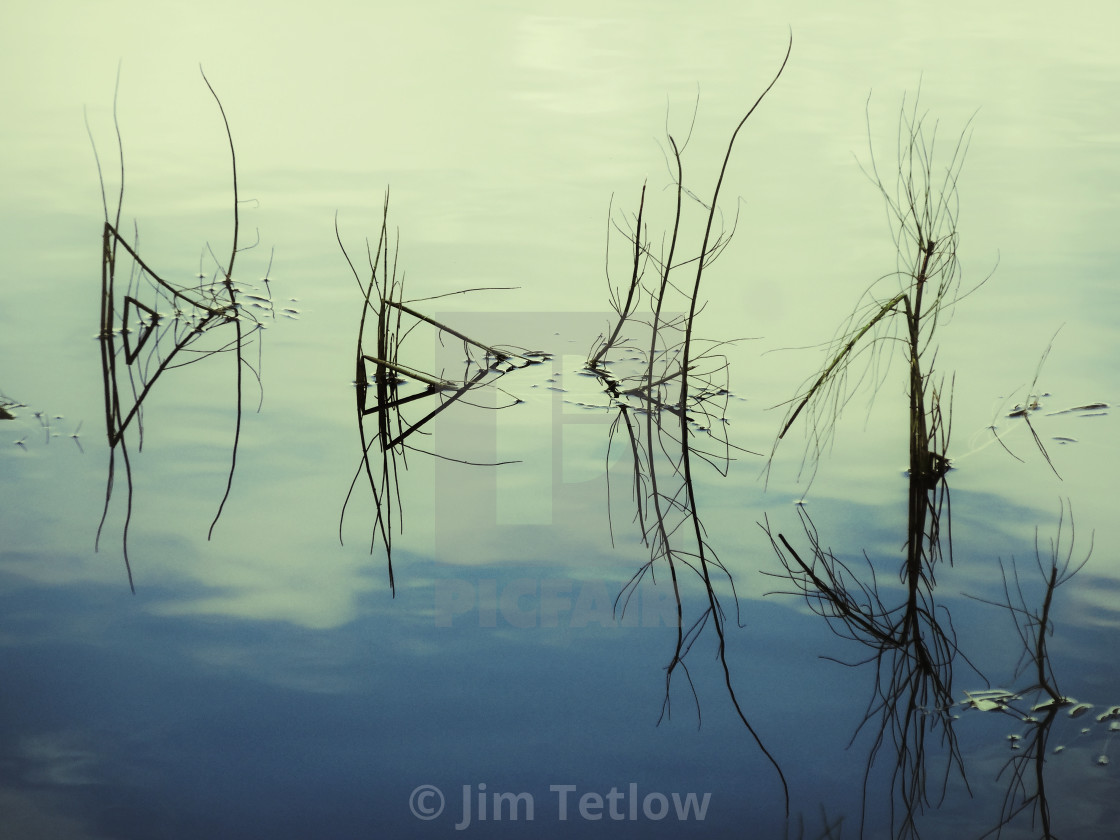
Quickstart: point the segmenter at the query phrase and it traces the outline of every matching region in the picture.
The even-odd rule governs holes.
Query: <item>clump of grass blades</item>
[[[611,286],[611,297],[618,321],[591,351],[587,366],[601,377],[618,410],[610,438],[624,428],[633,463],[633,494],[642,543],[649,549],[649,558],[634,574],[616,598],[616,608],[622,611],[647,575],[653,580],[658,566],[667,568],[677,609],[677,638],[666,673],[662,716],[669,713],[673,677],[683,672],[699,711],[699,704],[686,657],[707,626],[713,630],[726,690],[738,717],[779,775],[789,815],[789,789],[780,766],[749,721],[736,692],[726,654],[728,616],[716,590],[719,580],[730,586],[737,624],[739,604],[732,575],[708,540],[700,517],[693,473],[693,458],[699,458],[726,475],[731,449],[722,420],[727,404],[727,361],[718,351],[723,342],[703,342],[695,331],[703,274],[729,243],[735,229],[716,225],[721,190],[738,134],[783,73],[792,48],[792,37],[778,71],[733,130],[714,186],[705,204],[684,186],[683,153],[689,138],[680,144],[668,133],[669,152],[666,157],[672,179],[674,207],[668,231],[656,255],[648,240],[645,184],[633,223],[612,223],[631,245],[630,278],[625,295]],[[680,260],[677,256],[687,199],[703,209],[700,243],[695,255]],[[641,359],[639,372],[617,378],[606,371],[607,354],[624,348]],[[685,569],[691,571],[701,582],[698,615],[685,617]],[[695,442],[697,432],[717,444],[709,451]],[[637,315],[642,300],[648,303],[649,314],[641,319]],[[628,334],[636,327],[644,333],[644,343]],[[676,281],[681,272],[692,272],[691,280]],[[669,314],[678,302],[683,313]]]
[[[895,269],[876,280],[830,344],[825,365],[790,402],[767,464],[768,473],[779,445],[799,418],[805,417],[809,439],[802,465],[814,476],[822,453],[832,443],[837,422],[855,390],[848,380],[850,366],[862,355],[870,358],[875,391],[884,379],[894,350],[899,347],[907,368],[909,472],[905,554],[899,574],[906,598],[894,607],[883,602],[872,567],[866,580],[824,548],[810,519],[801,511],[801,524],[810,544],[809,560],[804,560],[784,534],[773,532],[768,519],[762,525],[795,590],[837,633],[870,647],[878,676],[860,729],[875,719],[881,721],[868,758],[868,775],[881,747],[890,739],[896,749],[892,780],[902,814],[890,817],[899,837],[917,836],[916,818],[931,801],[927,787],[925,734],[935,732],[947,747],[946,776],[954,765],[963,777],[963,765],[951,724],[953,663],[960,653],[948,614],[934,602],[936,564],[945,556],[952,560],[948,481],[952,378],[947,392],[944,377],[935,377],[936,332],[960,299],[961,269],[957,258],[959,202],[957,184],[968,146],[970,120],[952,148],[947,165],[935,166],[936,124],[930,127],[916,97],[909,108],[904,99],[898,121],[895,176],[889,188],[879,173],[868,115],[870,166],[864,170],[883,198],[896,256]]]
[[[136,592],[127,547],[133,500],[132,470],[126,435],[134,423],[141,446],[143,438],[142,405],[164,372],[229,351],[236,357],[236,419],[230,465],[225,488],[207,535],[210,540],[231,493],[240,438],[245,368],[260,382],[258,370],[244,358],[245,341],[261,327],[251,310],[242,306],[232,274],[237,253],[247,248],[239,243],[240,217],[236,153],[228,118],[216,92],[203,71],[201,75],[221,114],[230,153],[233,201],[232,240],[229,258],[224,264],[212,253],[219,273],[209,280],[200,273],[198,286],[191,288],[165,280],[140,256],[138,226],[134,223],[131,245],[120,228],[124,199],[125,167],[115,90],[112,112],[119,159],[119,186],[115,209],[111,215],[100,159],[87,121],[101,188],[104,217],[101,262],[101,302],[99,324],[105,404],[106,428],[110,454],[105,503],[95,542],[97,548],[109,513],[119,452],[128,488],[122,539],[124,560],[131,590]],[[194,346],[217,326],[233,330],[232,339],[224,334],[220,343],[206,348]],[[120,294],[119,272],[122,248],[130,263],[126,289]],[[135,329],[140,335],[134,346],[132,336]],[[170,308],[170,317],[159,309]]]
[[[475,388],[494,384],[497,379],[513,370],[541,363],[548,355],[517,348],[501,348],[485,344],[415,309],[418,300],[404,300],[404,272],[398,273],[399,231],[389,240],[389,190],[385,190],[382,219],[376,246],[366,243],[369,278],[363,281],[345,247],[335,219],[336,239],[362,295],[355,359],[355,388],[361,459],[344,499],[339,521],[339,538],[341,543],[347,508],[360,478],[365,475],[375,506],[369,551],[374,552],[379,541],[385,548],[390,588],[395,596],[393,560],[394,519],[398,534],[404,527],[400,487],[400,467],[406,469],[409,450],[462,463],[470,462],[418,448],[407,439]],[[440,336],[450,336],[461,342],[468,359],[462,380],[451,379],[443,373],[425,373],[400,361],[402,343],[421,324],[435,329]],[[432,396],[439,402],[418,421],[405,420],[401,406]],[[425,388],[404,395],[402,389],[409,379],[421,383]],[[371,414],[377,420],[374,430],[368,430],[365,422]],[[379,453],[377,466],[370,462],[375,445]],[[481,289],[469,289],[450,293],[456,295]],[[501,409],[519,402],[515,399]]]

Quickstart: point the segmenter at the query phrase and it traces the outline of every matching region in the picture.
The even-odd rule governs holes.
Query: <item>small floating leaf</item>
[[[1070,718],[1077,718],[1093,707],[1092,704],[1081,703],[1074,706],[1068,713]]]
[[[1100,755],[1097,759],[1096,763],[1100,766],[1107,766],[1109,762],[1107,755]]]
[[[1096,402],[1070,408],[1050,413],[1052,414],[1063,414],[1076,412],[1097,411],[1102,411],[1109,408],[1108,403]]]
[[[1049,711],[1052,709],[1070,705],[1076,701],[1064,697],[1057,700],[1050,698],[1032,707],[1030,711],[1035,712]]]
[[[980,711],[990,711],[1004,709],[1009,701],[1017,699],[1017,695],[1004,689],[989,689],[991,690],[965,691],[966,700],[961,702],[962,706]]]
[[[1097,721],[1102,722],[1109,719],[1120,718],[1120,706],[1115,705],[1110,707],[1103,713],[1097,716]]]
[[[1003,708],[1003,704],[997,700],[980,698],[972,701],[971,707],[979,711],[988,711],[997,710]]]

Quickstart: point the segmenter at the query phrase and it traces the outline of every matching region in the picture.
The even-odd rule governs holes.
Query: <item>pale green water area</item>
[[[1120,825],[1120,522],[1116,514],[1120,212],[1120,7],[1115,3],[647,3],[204,3],[10,3],[0,15],[0,410],[0,837],[70,840],[519,837],[1114,838]],[[954,204],[962,300],[942,311],[922,362],[951,424],[938,547],[943,558],[921,586],[921,638],[941,638],[930,664],[859,619],[896,620],[907,603],[909,383],[903,303],[869,332],[834,395],[844,412],[806,410],[774,451],[788,410],[862,322],[901,289],[892,227],[870,165],[894,195],[900,111],[917,103],[938,189],[963,131],[968,141]],[[667,253],[675,203],[673,143],[683,148],[684,215],[674,262],[695,259],[731,133],[778,72],[793,34],[786,68],[738,134],[720,189],[714,232],[735,235],[701,275],[692,341],[727,360],[692,371],[714,383],[708,415],[690,412],[691,492],[681,476],[680,420],[672,407],[654,413],[671,432],[655,433],[640,397],[613,396],[584,367],[632,273],[632,231],[644,184],[643,226],[654,257]],[[356,412],[355,358],[364,298],[337,240],[367,284],[388,187],[391,251],[407,305],[479,342],[523,353],[458,400],[427,394],[398,409],[407,426],[448,405],[394,450],[395,482],[382,486],[378,416]],[[481,350],[414,318],[396,356],[408,368],[461,383],[478,372]],[[103,295],[101,167],[112,222],[121,185],[113,91],[125,172],[114,289]],[[658,267],[649,261],[629,347],[608,355],[616,378],[639,369]],[[223,309],[235,216],[229,140],[200,65],[223,106],[236,152],[239,240],[231,281],[238,308]],[[674,269],[667,312],[686,314],[696,263]],[[675,570],[640,540],[652,521],[665,524]],[[370,478],[391,535],[394,596]],[[812,592],[831,568],[847,606]],[[797,577],[791,551],[816,564]],[[626,417],[648,449],[631,450]],[[127,244],[168,287],[139,270]],[[659,464],[658,496],[643,466]]]

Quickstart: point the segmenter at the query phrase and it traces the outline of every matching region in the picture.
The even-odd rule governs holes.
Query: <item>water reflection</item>
[[[669,713],[673,678],[682,673],[699,708],[699,702],[686,657],[707,627],[712,629],[728,695],[737,716],[779,776],[789,813],[789,790],[780,766],[748,719],[734,688],[726,651],[728,614],[716,588],[723,582],[730,586],[738,626],[738,600],[732,576],[705,535],[694,483],[694,462],[702,460],[726,476],[732,448],[726,435],[727,360],[719,351],[726,343],[703,340],[696,328],[703,274],[729,244],[736,227],[725,223],[720,204],[720,188],[740,131],[781,76],[792,48],[792,40],[770,84],[761,92],[731,133],[716,184],[702,200],[685,185],[682,155],[689,142],[669,135],[668,165],[674,176],[675,209],[658,253],[652,249],[645,220],[645,185],[632,227],[625,218],[613,224],[627,241],[632,258],[625,295],[610,288],[617,319],[612,330],[591,351],[586,368],[599,378],[616,414],[610,440],[624,428],[631,455],[634,493],[640,537],[650,554],[618,595],[615,608],[622,614],[645,577],[654,579],[659,565],[667,569],[676,606],[676,643],[666,671],[662,717]],[[356,355],[357,413],[362,456],[340,517],[340,535],[347,504],[360,476],[365,475],[375,506],[372,547],[379,541],[385,546],[391,587],[395,590],[392,556],[393,515],[401,520],[398,468],[406,465],[407,437],[475,388],[490,385],[510,371],[539,362],[544,354],[498,348],[482,343],[419,312],[403,299],[403,279],[397,279],[396,240],[389,235],[387,193],[377,245],[367,247],[369,278],[364,283],[336,232],[336,237],[363,296]],[[419,323],[462,342],[467,358],[461,379],[419,371],[401,362],[401,344]],[[682,259],[677,252],[688,212],[698,207],[701,235],[695,253]],[[438,406],[418,421],[403,421],[401,406],[430,396],[440,399]],[[686,616],[685,569],[695,574],[702,585],[697,612]],[[425,387],[406,395],[401,389],[411,378]],[[372,466],[369,454],[376,443],[381,463]],[[375,416],[377,428],[366,431],[366,417]]]
[[[945,775],[954,767],[963,775],[962,758],[951,723],[953,667],[960,652],[947,610],[935,603],[936,569],[943,558],[953,562],[948,487],[951,390],[943,402],[944,380],[934,372],[936,326],[961,297],[960,282],[957,184],[968,143],[967,126],[943,170],[934,161],[936,128],[927,128],[917,98],[900,110],[896,174],[892,185],[883,184],[872,149],[870,176],[886,203],[896,255],[896,270],[883,278],[893,285],[887,296],[873,285],[831,347],[824,369],[791,405],[774,448],[805,410],[810,426],[810,460],[815,466],[849,397],[848,371],[855,358],[868,353],[877,366],[900,346],[908,366],[909,471],[905,556],[899,574],[905,596],[901,603],[886,603],[869,558],[862,576],[824,547],[810,517],[801,510],[801,523],[809,543],[809,560],[804,560],[782,533],[775,533],[767,520],[763,526],[794,589],[838,634],[869,647],[876,672],[873,694],[860,727],[878,725],[869,755],[864,795],[866,809],[866,780],[881,748],[888,744],[895,750],[891,782],[901,814],[890,818],[898,837],[917,836],[916,819],[932,801],[927,785],[927,734],[936,737],[947,752]]]
[[[968,785],[953,709],[1012,714],[1028,728],[1015,738],[1001,778],[1008,780],[995,833],[1018,820],[1035,819],[1052,835],[1044,767],[1055,722],[1087,715],[1089,707],[1061,694],[1045,646],[1054,591],[1079,569],[1069,552],[1040,565],[1045,586],[1041,607],[1032,607],[1014,570],[1004,573],[1005,606],[1016,622],[1028,671],[1038,676],[1028,689],[973,689],[958,703],[953,687],[954,667],[965,660],[948,608],[935,597],[938,570],[952,558],[949,443],[952,382],[935,371],[935,327],[959,298],[955,189],[966,142],[960,141],[937,191],[921,116],[904,112],[898,190],[888,190],[872,169],[891,213],[900,289],[870,293],[832,346],[826,367],[791,405],[779,441],[799,417],[810,418],[810,459],[815,464],[850,393],[846,379],[853,359],[862,354],[885,370],[892,350],[901,347],[908,367],[909,462],[901,596],[878,580],[871,557],[865,567],[834,555],[804,508],[798,510],[807,550],[765,521],[764,527],[791,587],[840,636],[868,650],[852,664],[875,664],[871,696],[855,732],[871,731],[872,744],[863,779],[864,809],[877,795],[871,767],[887,756],[895,836],[918,836],[920,815],[941,803],[951,773]],[[613,221],[631,256],[628,284],[611,294],[617,320],[591,352],[586,366],[599,380],[611,411],[610,446],[626,449],[634,522],[648,555],[619,592],[614,606],[623,615],[642,582],[667,573],[676,609],[675,642],[666,669],[662,715],[669,715],[673,676],[683,677],[700,712],[690,653],[702,638],[712,641],[732,707],[785,786],[785,772],[753,726],[736,692],[727,652],[729,629],[741,624],[736,583],[704,524],[697,489],[700,463],[724,477],[740,452],[727,438],[728,342],[704,340],[696,328],[702,275],[728,244],[736,227],[719,216],[719,182],[709,197],[699,198],[683,185],[683,144],[668,138],[677,210],[658,249],[649,235],[644,185],[635,215]],[[340,535],[350,499],[363,477],[373,499],[371,550],[383,544],[394,595],[393,532],[404,524],[398,474],[413,453],[465,463],[469,460],[416,445],[431,420],[452,408],[477,408],[469,394],[549,357],[545,353],[487,344],[425,313],[427,298],[405,298],[386,196],[377,244],[367,249],[368,278],[364,280],[343,248],[362,295],[353,374],[360,460],[340,515]],[[105,204],[100,340],[110,461],[102,528],[107,518],[118,467],[128,486],[124,531],[125,564],[132,584],[127,541],[132,509],[131,445],[143,445],[143,405],[167,371],[227,354],[237,361],[237,417],[228,480],[211,532],[229,495],[239,442],[243,371],[257,372],[243,352],[261,324],[253,312],[274,315],[269,288],[236,284],[231,275],[238,252],[236,166],[234,159],[234,236],[230,257],[192,287],[170,282],[144,258],[138,235],[121,233],[123,190],[112,215]],[[405,339],[425,331],[463,346],[463,370],[423,370],[409,362]],[[683,214],[698,210],[704,235],[694,255],[677,257]],[[825,836],[838,836],[845,817],[821,813]],[[1024,419],[1050,462],[1027,416],[1040,406],[1034,399],[1007,416]],[[1096,719],[1111,730],[1120,719],[1120,709],[1110,707]],[[1069,411],[1086,415],[1106,408],[1094,402]],[[18,406],[4,397],[0,412]],[[503,410],[520,402],[510,393]],[[1107,740],[1097,763],[1107,763]]]
[[[624,614],[629,600],[647,575],[654,580],[657,565],[668,570],[677,612],[675,647],[666,671],[662,716],[669,712],[673,676],[682,671],[699,710],[699,702],[686,658],[706,627],[711,626],[728,696],[739,719],[780,778],[789,815],[789,789],[781,766],[750,722],[734,688],[726,650],[728,616],[716,588],[721,579],[730,586],[736,625],[740,625],[734,579],[707,537],[699,509],[693,473],[695,461],[703,461],[726,477],[731,448],[725,428],[728,360],[718,351],[725,343],[704,341],[696,329],[696,316],[704,309],[699,297],[704,272],[727,247],[736,229],[725,225],[719,202],[721,185],[740,131],[781,76],[792,48],[792,39],[776,74],[732,132],[715,186],[703,199],[686,187],[682,157],[692,131],[680,142],[669,133],[667,161],[675,194],[675,209],[656,253],[651,244],[645,214],[646,185],[642,187],[638,209],[632,223],[624,219],[613,226],[627,241],[632,258],[625,296],[608,282],[617,322],[592,350],[587,367],[598,375],[617,408],[611,439],[623,428],[633,467],[632,491],[642,544],[649,549],[649,560],[638,568],[615,601]],[[687,211],[693,205],[700,210],[701,234],[695,253],[683,258],[677,254]],[[703,585],[698,615],[685,617],[685,569],[695,574]],[[631,373],[609,373],[607,357],[624,353],[633,367]],[[639,317],[639,303],[648,302],[648,312]],[[678,304],[684,314],[671,314]]]
[[[871,177],[886,201],[897,258],[897,269],[884,277],[902,288],[881,294],[876,283],[829,348],[825,367],[790,404],[774,449],[804,411],[810,428],[806,462],[812,472],[834,433],[835,424],[852,393],[848,369],[859,355],[871,357],[871,368],[886,371],[892,353],[900,347],[908,368],[909,461],[904,555],[898,575],[903,591],[879,583],[873,559],[866,553],[860,567],[840,559],[822,538],[804,507],[797,509],[808,549],[800,551],[765,518],[762,526],[784,570],[780,576],[837,635],[868,648],[870,653],[845,664],[875,667],[871,696],[852,740],[866,727],[873,731],[864,777],[861,836],[866,828],[870,802],[877,797],[871,785],[872,769],[884,748],[890,753],[891,831],[898,839],[920,836],[919,816],[944,803],[951,776],[957,776],[965,794],[972,795],[955,724],[954,668],[959,659],[990,687],[965,694],[964,708],[1012,714],[1028,726],[1027,738],[1015,733],[1008,740],[1014,752],[999,775],[1008,779],[997,826],[986,836],[997,835],[1025,812],[1040,824],[1045,838],[1053,837],[1043,769],[1050,729],[1060,708],[1069,707],[1074,718],[1088,709],[1060,693],[1045,642],[1053,627],[1050,612],[1055,590],[1071,578],[1089,558],[1073,564],[1073,538],[1062,546],[1062,518],[1046,564],[1035,547],[1046,588],[1039,608],[1030,605],[1015,570],[1003,570],[1004,593],[1023,651],[1016,677],[1029,670],[1036,681],[1022,693],[993,688],[961,649],[949,608],[935,600],[937,567],[953,558],[950,495],[948,487],[951,392],[945,394],[945,378],[935,374],[937,326],[964,295],[959,291],[957,184],[967,145],[967,128],[942,169],[933,164],[934,137],[916,101],[900,111],[896,185],[885,187],[872,156]],[[1038,405],[1036,396],[1030,406],[1019,406],[1008,416],[1024,418],[1047,465],[1054,465],[1027,417]],[[1014,706],[1025,694],[1043,698],[1026,713]],[[936,772],[932,766],[935,756],[944,763]],[[886,373],[874,373],[878,387]]]
[[[1046,643],[1055,630],[1051,615],[1056,591],[1084,567],[1092,555],[1092,540],[1083,558],[1075,561],[1075,536],[1072,512],[1068,523],[1068,536],[1063,537],[1067,506],[1063,504],[1055,534],[1044,559],[1036,530],[1035,543],[1036,564],[1044,586],[1039,605],[1027,596],[1014,558],[1008,568],[1000,561],[1005,599],[1003,603],[988,602],[1009,611],[1022,646],[1022,655],[1015,673],[1016,680],[1025,676],[1030,682],[1026,688],[1014,692],[1000,689],[982,692],[966,692],[965,709],[1004,714],[1020,722],[1024,731],[1010,734],[1008,740],[1011,754],[998,776],[1006,779],[1006,794],[1001,803],[998,825],[983,836],[996,836],[1018,819],[1039,825],[1045,840],[1055,837],[1047,794],[1046,762],[1064,750],[1064,745],[1058,744],[1051,753],[1048,746],[1052,728],[1062,710],[1072,719],[1080,718],[1093,707],[1069,698],[1061,691]],[[1112,707],[1096,717],[1098,723],[1110,723],[1120,715],[1120,708]],[[1103,765],[1109,763],[1103,749],[1096,763]]]
[[[398,236],[389,241],[389,194],[386,190],[377,245],[371,251],[367,242],[368,280],[362,281],[335,227],[336,238],[363,297],[357,337],[355,380],[357,420],[362,458],[343,503],[339,524],[340,543],[347,509],[358,481],[364,474],[373,500],[374,511],[370,551],[374,551],[379,540],[384,547],[391,591],[396,592],[392,552],[394,511],[398,529],[404,529],[397,469],[407,467],[407,453],[411,451],[460,463],[472,462],[405,443],[415,433],[423,433],[425,426],[476,388],[497,387],[496,382],[512,371],[536,365],[552,357],[545,352],[486,345],[418,311],[414,306],[430,298],[403,300],[404,278],[397,273]],[[441,341],[446,337],[461,341],[465,357],[461,376],[453,378],[445,371],[435,374],[422,372],[405,364],[400,355],[403,342],[418,326],[435,330]],[[434,397],[437,404],[418,419],[405,419],[401,406]],[[507,393],[509,402],[496,408],[510,408],[521,401]],[[371,465],[371,451],[377,445],[379,464]],[[411,380],[423,385],[423,389],[408,388]],[[367,419],[372,416],[377,424],[367,430]],[[477,466],[499,466],[501,461]]]
[[[898,263],[884,279],[898,285],[883,294],[875,284],[832,344],[825,367],[790,404],[774,449],[799,418],[807,418],[811,432],[806,462],[813,471],[851,394],[850,369],[857,357],[867,359],[879,386],[895,349],[901,349],[907,367],[908,425],[907,511],[898,589],[880,582],[872,557],[859,565],[843,560],[829,548],[803,506],[797,512],[808,549],[800,549],[765,517],[763,526],[789,585],[836,634],[867,649],[847,664],[874,666],[870,697],[852,736],[870,735],[858,833],[871,831],[875,802],[883,802],[873,768],[886,758],[890,831],[898,838],[919,836],[922,815],[943,805],[952,782],[972,793],[956,723],[961,708],[1016,713],[1032,729],[1010,741],[1016,752],[1007,762],[1008,791],[998,817],[1001,828],[1031,812],[1051,835],[1043,766],[1051,726],[1059,709],[1085,710],[1058,692],[1044,644],[1053,592],[1078,569],[1054,555],[1041,612],[1030,609],[1021,589],[1005,589],[1027,655],[1040,676],[1037,684],[1020,692],[993,688],[960,645],[949,608],[936,597],[938,570],[953,563],[949,458],[953,380],[935,368],[937,326],[969,291],[960,290],[957,184],[969,140],[962,132],[943,171],[933,162],[934,136],[916,102],[901,111],[896,187],[885,186],[872,156],[870,177],[886,201]],[[616,320],[590,351],[586,369],[599,380],[611,412],[610,447],[625,449],[632,517],[648,556],[623,586],[614,603],[621,618],[641,584],[667,574],[676,613],[676,639],[665,673],[662,717],[669,715],[673,677],[682,675],[700,712],[688,655],[709,629],[734,712],[775,770],[789,796],[782,764],[763,742],[738,698],[727,654],[728,629],[741,624],[735,580],[707,534],[697,497],[695,471],[702,462],[724,477],[741,450],[727,436],[728,342],[702,340],[696,328],[702,275],[729,242],[736,225],[721,222],[718,183],[710,198],[699,198],[684,186],[682,145],[669,136],[669,156],[677,207],[658,249],[651,243],[644,185],[634,215],[611,217],[611,231],[626,241],[628,282],[610,291]],[[411,441],[434,417],[511,372],[545,358],[545,354],[491,346],[423,313],[423,298],[405,299],[397,268],[396,242],[389,232],[387,194],[377,244],[367,248],[368,279],[363,280],[342,247],[363,298],[355,358],[356,413],[362,457],[340,516],[340,533],[351,496],[364,474],[374,503],[371,549],[383,544],[393,591],[392,534],[404,526],[398,475],[411,451],[468,464],[468,460],[416,447]],[[461,343],[466,356],[461,373],[418,370],[401,351],[406,338],[421,329]],[[699,207],[704,237],[694,256],[677,257],[683,216]],[[961,663],[985,686],[956,698],[953,676]],[[1033,704],[1033,715],[1016,712],[1015,703],[1032,692],[1049,698]],[[838,835],[845,818],[821,814],[824,836]],[[691,283],[676,281],[682,270],[695,271]],[[617,507],[608,509],[613,539]],[[408,407],[426,412],[406,417]],[[520,401],[510,394],[506,409]]]
[[[130,430],[139,450],[143,445],[143,405],[166,372],[228,354],[232,355],[236,373],[236,417],[226,487],[207,534],[211,536],[231,491],[240,437],[245,369],[259,381],[257,370],[244,354],[248,342],[262,327],[253,310],[265,300],[271,313],[271,299],[258,288],[234,282],[232,274],[236,255],[247,248],[239,243],[239,209],[236,156],[229,124],[217,94],[202,75],[222,115],[229,146],[232,169],[233,221],[231,252],[224,263],[207,247],[216,267],[209,276],[200,271],[195,285],[188,287],[167,280],[140,256],[139,227],[134,222],[131,245],[120,227],[124,201],[125,170],[123,148],[118,125],[119,188],[112,213],[95,144],[94,149],[101,184],[104,218],[101,264],[101,300],[99,328],[106,433],[109,446],[109,461],[104,506],[95,541],[98,546],[109,514],[119,461],[123,468],[126,492],[122,547],[130,588],[136,592],[127,544],[133,508],[133,475],[129,444]]]

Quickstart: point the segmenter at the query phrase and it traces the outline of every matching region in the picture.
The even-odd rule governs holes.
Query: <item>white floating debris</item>
[[[1092,704],[1083,703],[1079,703],[1072,708],[1068,713],[1070,718],[1075,718],[1079,717],[1092,708],[1093,708]]]
[[[1104,766],[1108,765],[1109,761],[1107,755],[1102,755],[1097,758],[1096,763],[1100,766]]]
[[[988,689],[990,690],[965,691],[966,699],[961,702],[962,706],[980,711],[988,711],[1004,709],[1010,701],[1018,699],[1018,695],[1003,689]]]
[[[1065,746],[1063,745],[1059,745],[1054,748],[1053,752],[1056,754],[1060,753],[1065,750]]]

